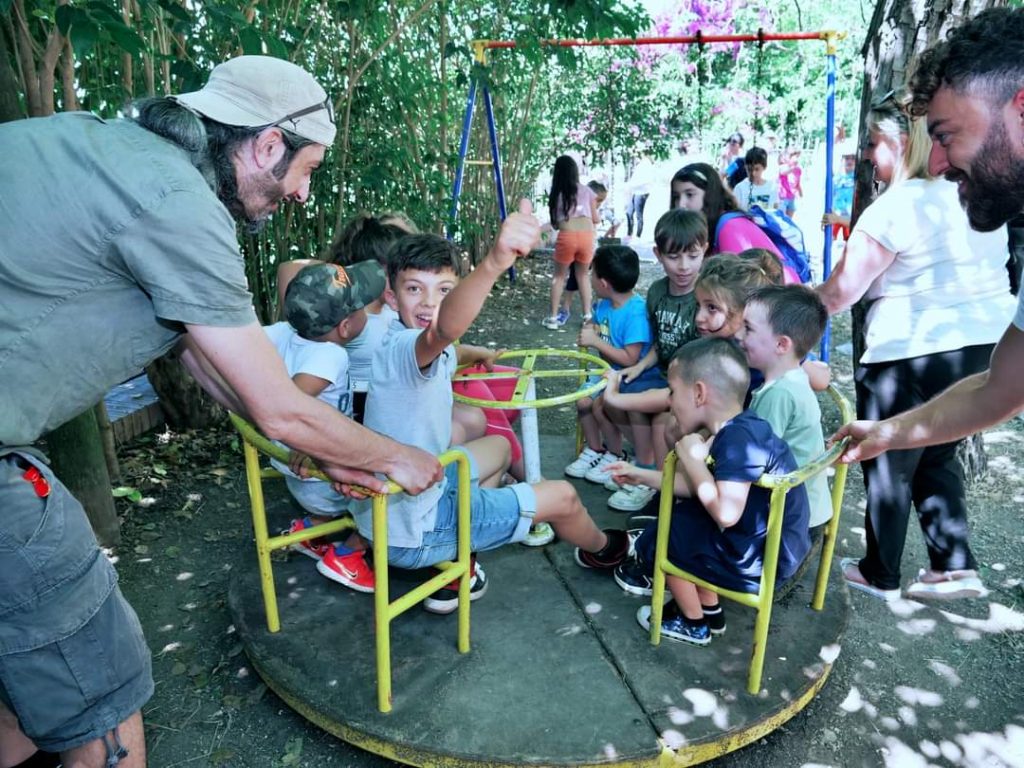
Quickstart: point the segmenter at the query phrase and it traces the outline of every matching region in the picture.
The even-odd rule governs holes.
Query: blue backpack
[[[806,248],[802,231],[792,219],[780,210],[765,210],[757,205],[751,205],[745,215],[770,239],[780,253],[783,265],[792,270],[800,279],[803,284],[811,280],[810,260]],[[716,225],[715,240],[717,244],[721,229],[726,222],[738,216],[744,216],[743,212],[730,212],[722,215]]]

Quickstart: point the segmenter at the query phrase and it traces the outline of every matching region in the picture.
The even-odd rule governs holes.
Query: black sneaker
[[[712,635],[721,635],[725,633],[727,627],[724,609],[720,605],[715,608],[713,613],[708,613],[708,606],[701,606],[704,610],[704,618],[707,623]]]
[[[457,579],[425,599],[423,603],[425,610],[437,614],[445,615],[456,611],[458,607],[458,594],[459,580]],[[488,582],[482,566],[474,560],[471,570],[470,595],[470,600],[475,601],[484,595],[487,589]]]
[[[615,568],[614,573],[615,582],[625,591],[631,594],[648,597],[652,595],[653,579],[644,572],[644,568],[635,557],[625,561]]]
[[[605,548],[595,553],[587,552],[576,546],[574,556],[577,564],[586,569],[611,570],[627,559],[630,549],[630,540],[625,531],[614,529],[603,529],[609,540]]]

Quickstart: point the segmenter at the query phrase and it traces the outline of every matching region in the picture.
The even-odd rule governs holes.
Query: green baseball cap
[[[328,333],[347,317],[375,300],[383,293],[386,280],[384,270],[376,260],[369,260],[343,267],[335,264],[316,263],[304,267],[289,284],[285,297],[285,319],[304,338],[315,339]]]

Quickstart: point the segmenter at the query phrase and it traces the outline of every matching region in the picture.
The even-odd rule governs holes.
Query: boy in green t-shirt
[[[736,337],[747,356],[749,366],[764,373],[765,382],[753,392],[750,408],[772,426],[774,432],[788,444],[799,466],[803,466],[824,452],[820,407],[801,363],[823,334],[828,317],[827,311],[816,293],[803,285],[766,286],[753,292],[748,299],[744,310],[743,325]],[[820,473],[806,482],[810,508],[810,526],[813,541],[832,515],[831,498],[825,473]]]

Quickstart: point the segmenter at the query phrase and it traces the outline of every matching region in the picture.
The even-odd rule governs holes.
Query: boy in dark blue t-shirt
[[[745,355],[731,340],[709,337],[686,344],[675,355],[668,370],[671,410],[684,437],[675,446],[678,458],[674,490],[677,500],[672,516],[668,552],[669,559],[674,565],[717,585],[741,592],[756,592],[762,571],[769,510],[770,490],[753,485],[764,473],[779,474],[795,470],[798,466],[788,446],[776,436],[767,422],[742,406],[750,381]],[[675,601],[665,609],[662,631],[667,637],[700,645],[708,645],[712,633],[723,633],[726,625],[715,593],[680,578],[667,576],[667,583]],[[808,531],[809,507],[806,492],[801,485],[787,494],[776,581],[782,582],[791,577],[811,547]],[[650,525],[635,543],[636,558],[615,569],[615,580],[628,592],[649,595],[657,526]],[[618,462],[607,467],[617,481],[660,487],[661,473]],[[636,618],[643,628],[649,629],[650,605],[640,608]]]

